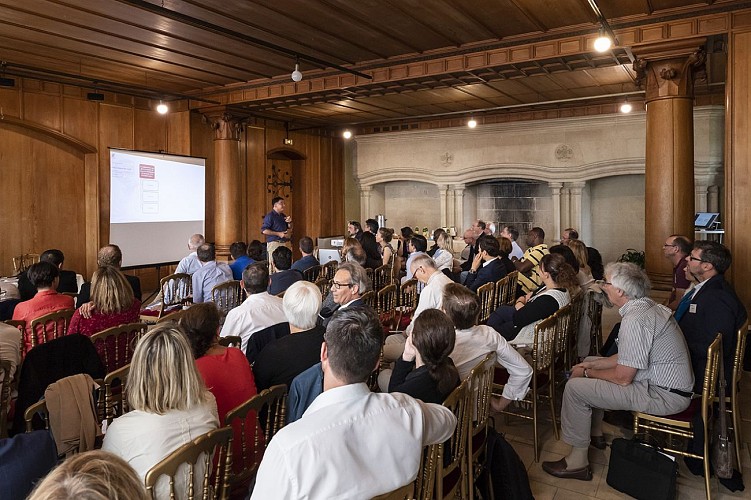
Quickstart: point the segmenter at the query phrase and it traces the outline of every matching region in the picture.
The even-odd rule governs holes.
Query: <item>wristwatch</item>
[[[587,370],[588,369],[584,368],[583,374],[585,378],[589,378],[587,371]]]

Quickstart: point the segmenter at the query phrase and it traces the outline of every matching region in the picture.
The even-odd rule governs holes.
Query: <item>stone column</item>
[[[447,185],[438,185],[439,197],[439,203],[440,223],[440,227],[447,227]]]
[[[719,189],[720,189],[718,185],[712,185],[708,187],[707,202],[707,211],[712,212],[720,212],[719,199]]]
[[[697,178],[695,180],[695,212],[701,212],[708,211],[708,183],[704,180]]]
[[[645,235],[646,269],[655,289],[670,289],[672,285],[672,267],[669,261],[663,257],[662,243],[669,234],[693,234],[694,202],[693,88],[694,77],[702,70],[705,58],[702,47],[706,40],[694,38],[645,46],[634,50],[637,58],[634,64],[638,83],[646,86],[646,122]]]
[[[446,226],[450,228],[452,226],[456,227],[455,218],[455,193],[453,189],[447,189],[447,206],[446,210],[447,216]]]
[[[568,185],[564,185],[561,190],[560,200],[561,206],[560,210],[561,212],[561,219],[560,223],[561,231],[566,228],[571,227],[570,202],[570,188]],[[553,238],[560,238],[560,233]]]
[[[463,194],[466,187],[464,184],[456,184],[453,189],[454,193],[455,201],[455,222],[457,233],[457,235],[463,235],[464,230],[463,209]]]
[[[561,189],[564,183],[556,182],[549,182],[549,187],[551,188],[552,196],[553,227],[551,228],[555,235],[549,240],[555,240],[560,237],[561,231]]]
[[[360,185],[361,201],[361,219],[365,220],[366,219],[373,217],[374,214],[371,214],[370,205],[370,201],[372,189],[372,186],[364,186]]]
[[[241,117],[234,116],[225,111],[204,114],[208,122],[215,132],[214,141],[214,189],[209,202],[214,204],[214,238],[216,245],[216,252],[218,257],[229,257],[229,246],[234,242],[243,239],[243,223],[241,210],[237,210],[241,205],[241,194],[244,181],[241,177],[239,146],[240,134],[243,128]]]
[[[578,181],[580,182],[573,182],[569,183],[570,197],[570,214],[569,225],[566,227],[572,227],[581,233],[582,229],[582,189],[586,186],[586,182]]]

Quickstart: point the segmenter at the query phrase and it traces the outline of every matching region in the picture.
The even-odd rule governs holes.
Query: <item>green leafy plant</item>
[[[618,262],[628,262],[633,263],[641,267],[641,268],[645,268],[645,252],[636,250],[637,249],[628,248],[626,252],[618,259]]]

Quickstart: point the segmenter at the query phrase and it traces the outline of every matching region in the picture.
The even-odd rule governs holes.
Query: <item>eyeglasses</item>
[[[599,280],[596,282],[600,285],[606,285],[613,286],[613,283],[605,280]]]
[[[687,256],[687,258],[690,261],[706,262],[708,262],[700,258],[695,257],[691,255]]]
[[[332,281],[332,288],[338,290],[342,288],[342,287],[346,287],[350,288],[355,285],[352,283],[340,283],[336,281]]]
[[[677,247],[677,245],[673,244],[664,244],[663,247]]]

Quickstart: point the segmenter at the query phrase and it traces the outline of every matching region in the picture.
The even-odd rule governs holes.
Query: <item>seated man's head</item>
[[[516,241],[519,236],[519,232],[514,226],[510,225],[505,225],[500,234],[503,237],[512,241]]]
[[[545,233],[543,229],[539,227],[532,227],[527,234],[526,243],[527,247],[533,247],[544,243]]]
[[[264,245],[258,240],[254,240],[248,245],[247,254],[248,256],[255,261],[264,261]]]
[[[611,262],[605,266],[605,279],[602,285],[603,290],[612,304],[617,307],[620,307],[630,300],[638,299],[649,296],[651,285],[646,273],[642,268],[633,263],[617,262]]]
[[[56,289],[58,284],[60,271],[56,265],[52,263],[44,261],[39,261],[41,262],[31,265],[27,271],[27,276],[30,282],[38,289]]]
[[[499,256],[500,252],[500,247],[499,243],[497,239],[491,236],[487,236],[479,239],[479,253],[483,256],[483,260],[487,261]]]
[[[314,250],[314,243],[312,239],[308,236],[303,236],[299,242],[299,248],[301,252],[305,257],[312,254]]]
[[[567,228],[562,231],[561,237],[561,244],[567,245],[569,241],[578,239],[579,235],[577,230],[573,228]]]
[[[247,255],[247,245],[243,241],[239,241],[231,244],[229,249],[231,257],[235,260],[242,256]]]
[[[64,262],[64,256],[63,252],[57,249],[50,249],[44,251],[40,256],[40,262],[48,262],[54,265],[61,270]]]
[[[464,286],[457,283],[450,283],[444,289],[442,301],[442,307],[444,311],[453,324],[455,328],[461,330],[470,328],[476,325],[480,314],[481,304],[478,295]]]
[[[97,261],[98,267],[103,267],[110,266],[120,269],[122,262],[122,253],[120,247],[114,244],[109,244],[99,249],[97,256]]]
[[[479,235],[484,233],[486,228],[487,227],[485,222],[479,219],[478,218],[473,224],[472,228],[475,234],[475,236],[479,236]]]
[[[363,230],[362,229],[360,222],[352,220],[353,221],[349,221],[348,226],[348,231],[351,236],[353,236],[357,233]]]
[[[201,245],[204,244],[205,240],[203,235],[196,233],[191,236],[188,241],[188,246],[189,250],[194,251]]]
[[[381,349],[383,342],[383,333],[378,316],[371,308],[365,307],[346,308],[336,312],[327,326],[321,353],[322,367],[324,374],[324,383],[325,389],[331,386],[331,378],[335,378],[341,385],[360,383],[365,382],[376,367],[379,361]]]
[[[268,287],[269,277],[268,266],[262,263],[248,265],[243,272],[241,285],[249,295],[266,292]]]
[[[316,285],[307,281],[297,281],[290,286],[285,292],[283,300],[283,310],[293,332],[298,331],[306,331],[315,327],[321,307],[322,301],[322,296],[320,291]]]
[[[465,231],[463,236],[464,242],[468,245],[474,245],[474,244],[476,240],[474,230],[470,228]]]
[[[410,253],[421,252],[425,252],[427,249],[427,241],[424,236],[415,234],[410,239],[408,244],[408,248]]]
[[[215,248],[214,244],[209,243],[205,243],[196,248],[197,256],[200,262],[205,263],[215,260]]]
[[[694,243],[693,248],[686,258],[688,263],[686,269],[687,273],[691,274],[698,282],[702,282],[718,274],[724,274],[731,265],[732,259],[730,251],[723,245],[716,242],[703,240],[699,240]]]
[[[365,223],[366,230],[373,234],[377,232],[379,228],[379,224],[376,220],[371,218],[366,220]]]
[[[284,246],[280,246],[273,251],[272,257],[272,261],[275,269],[279,271],[290,270],[292,263],[292,251],[288,248]]]
[[[357,299],[369,289],[369,281],[366,271],[361,265],[351,262],[347,262],[340,265],[335,273],[331,288],[335,304],[343,305]]]
[[[430,278],[437,270],[437,266],[433,258],[432,258],[427,254],[419,254],[410,262],[410,271],[415,278],[422,283],[427,283]]]

